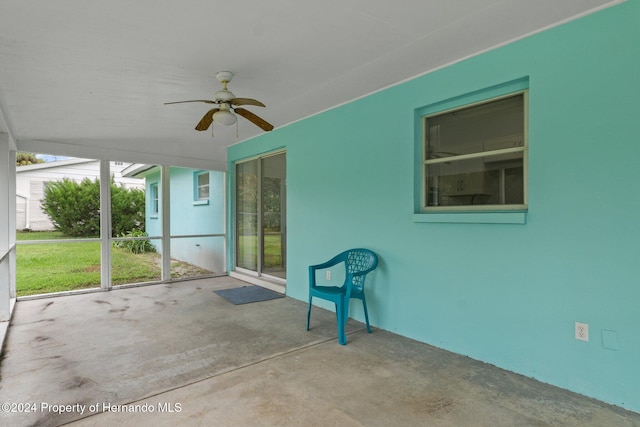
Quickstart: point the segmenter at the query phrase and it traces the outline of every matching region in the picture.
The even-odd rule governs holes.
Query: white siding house
[[[100,164],[99,160],[85,159],[74,159],[28,165],[16,167],[16,230],[26,229],[37,231],[53,230],[53,225],[46,214],[40,207],[44,191],[44,187],[47,182],[56,181],[66,178],[79,182],[86,178],[93,180],[99,178]],[[144,180],[135,178],[123,177],[121,171],[131,163],[110,161],[111,174],[114,178],[114,182],[127,188],[135,188],[144,189]]]

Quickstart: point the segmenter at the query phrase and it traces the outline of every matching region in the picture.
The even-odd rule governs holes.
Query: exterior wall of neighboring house
[[[218,171],[207,171],[176,167],[170,167],[171,258],[192,264],[214,273],[220,274],[226,272],[225,257],[225,187],[225,173]],[[159,166],[144,171],[147,204],[146,209],[146,230],[149,236],[162,236],[162,191]],[[197,176],[201,173],[209,173],[209,198],[199,200],[197,194]],[[158,202],[158,212],[154,214],[153,186],[157,186]],[[158,252],[163,253],[160,239],[154,239],[152,243]],[[221,236],[203,236],[217,233]]]
[[[640,112],[640,54],[640,1],[628,1],[459,62],[228,148],[229,172],[238,161],[285,147],[287,158],[287,295],[306,302],[308,294],[307,266],[321,262],[350,247],[367,247],[378,253],[381,262],[367,286],[369,317],[375,326],[636,411],[640,411],[640,287],[635,266],[640,246],[640,188],[637,184],[640,156],[636,122]],[[423,213],[421,209],[422,185],[422,137],[420,114],[427,106],[442,110],[515,83],[528,87],[528,210],[524,212],[493,212]],[[575,321],[589,324],[589,341],[575,340]],[[361,305],[356,301],[351,308],[351,316],[363,321]],[[233,269],[233,237],[230,233],[229,268]],[[233,204],[229,205],[229,230],[233,232]],[[233,177],[230,173],[228,195],[232,195]]]
[[[93,179],[99,179],[100,171],[100,164],[99,160],[81,159],[69,159],[60,161],[21,166],[16,166],[16,230],[29,229],[35,231],[53,230],[54,227],[48,216],[40,207],[44,194],[45,183],[66,178],[79,182],[86,178]],[[117,162],[110,162],[111,174],[114,178],[114,182],[127,188],[143,188],[143,181],[136,178],[122,177],[121,171],[131,163]]]

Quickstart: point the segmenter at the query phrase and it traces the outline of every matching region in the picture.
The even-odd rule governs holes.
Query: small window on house
[[[207,171],[205,172],[199,172],[195,173],[195,185],[196,189],[195,194],[195,201],[205,201],[209,199],[210,194],[209,187],[210,189],[209,182],[209,172]]]
[[[526,91],[469,106],[423,117],[423,210],[428,211],[521,210],[527,208],[526,179],[527,162],[526,117]]]
[[[158,183],[151,183],[150,186],[150,215],[156,217],[158,217],[157,216],[159,212],[159,200],[158,187]]]

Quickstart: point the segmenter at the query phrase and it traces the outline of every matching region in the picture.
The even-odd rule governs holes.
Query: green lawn
[[[75,242],[73,243],[54,243],[18,245],[16,252],[16,284],[18,296],[100,287],[100,242]],[[123,248],[112,247],[112,281],[113,285],[161,280],[160,254],[155,253],[133,254]],[[172,260],[172,277],[207,274],[207,271],[183,262]],[[18,232],[16,240],[47,240],[64,238],[59,232]]]
[[[278,234],[266,234],[264,237],[264,260],[265,268],[269,268],[278,267],[282,266],[282,257],[281,248],[282,244],[281,240],[281,236],[278,232]]]
[[[65,239],[70,237],[64,236],[61,232],[53,231],[27,231],[29,232],[21,231],[16,232],[16,241],[35,240],[44,240]]]
[[[281,241],[281,234],[277,233],[265,234],[264,239],[264,268],[277,268],[282,266]],[[243,267],[254,270],[256,269],[256,264],[257,236],[253,235],[241,235],[239,238],[239,257],[244,263]]]

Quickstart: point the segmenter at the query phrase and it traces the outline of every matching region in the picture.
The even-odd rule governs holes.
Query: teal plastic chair
[[[364,289],[366,275],[377,267],[378,261],[377,255],[368,249],[356,248],[342,252],[325,263],[309,266],[309,299],[307,317],[307,330],[310,330],[310,319],[313,296],[333,302],[336,308],[336,314],[338,330],[338,340],[341,345],[345,345],[347,341],[345,331],[345,325],[348,319],[349,303],[351,298],[360,299],[363,303],[367,332],[371,333]],[[345,282],[340,286],[316,286],[316,271],[329,268],[341,263],[345,263]]]

